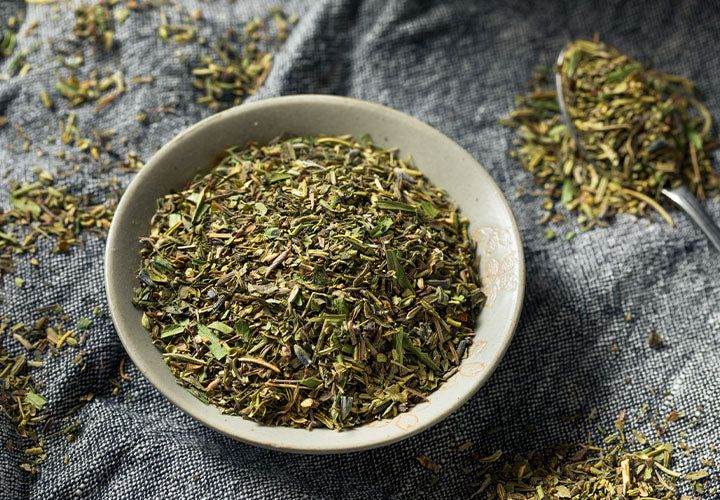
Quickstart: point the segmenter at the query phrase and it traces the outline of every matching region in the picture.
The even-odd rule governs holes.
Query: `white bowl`
[[[438,422],[456,410],[480,388],[498,364],[510,342],[519,318],[523,299],[525,277],[521,238],[511,211],[501,192],[490,176],[469,153],[437,130],[407,115],[380,105],[344,97],[303,95],[274,98],[238,106],[205,119],[179,134],[156,153],[131,183],[118,205],[108,237],[105,266],[106,288],[111,314],[119,336],[131,359],[148,380],[177,407],[209,427],[244,442],[276,450],[305,453],[334,453],[356,451],[387,445],[415,434]],[[401,157],[412,156],[416,166],[435,184],[445,189],[469,219],[471,235],[478,240],[483,286],[488,299],[478,321],[474,342],[456,374],[429,396],[429,400],[391,419],[377,421],[343,431],[264,426],[238,416],[224,415],[215,407],[203,403],[178,384],[140,321],[142,313],[131,304],[133,286],[137,286],[136,272],[140,267],[139,238],[147,234],[156,200],[172,190],[178,190],[200,171],[208,169],[226,148],[253,141],[266,142],[285,133],[304,135],[333,134],[370,134],[377,145],[399,147]]]

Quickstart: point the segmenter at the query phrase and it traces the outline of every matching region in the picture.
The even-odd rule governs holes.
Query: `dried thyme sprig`
[[[568,110],[586,152],[585,158],[580,156],[561,119],[555,90],[547,86],[547,73],[536,76],[531,92],[517,98],[516,109],[502,123],[517,129],[518,138],[512,152],[535,177],[548,199],[544,204],[546,212],[543,222],[553,219],[560,206],[576,214],[581,229],[602,225],[617,213],[644,215],[648,207],[657,211],[667,220],[672,221],[663,207],[666,203],[661,193],[663,188],[671,188],[685,182],[700,199],[719,193],[720,180],[712,167],[708,153],[718,144],[710,138],[712,122],[709,112],[699,101],[693,84],[685,78],[649,69],[614,48],[596,41],[577,40],[568,46],[561,71]]]
[[[143,321],[176,377],[201,400],[214,404],[227,413],[241,415],[266,424],[340,429],[395,415],[424,400],[457,367],[473,337],[476,318],[486,299],[480,288],[474,241],[468,235],[468,221],[458,213],[444,191],[430,184],[421,173],[397,158],[397,152],[345,137],[295,138],[263,146],[250,145],[246,150],[232,149],[216,169],[194,179],[184,191],[160,198],[149,236],[143,239],[142,266],[133,302],[144,311]]]

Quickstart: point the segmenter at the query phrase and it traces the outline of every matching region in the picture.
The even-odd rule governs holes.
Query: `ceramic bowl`
[[[435,424],[456,410],[482,386],[502,358],[511,340],[520,315],[524,290],[524,266],[521,240],[515,220],[503,195],[491,177],[470,154],[440,132],[410,116],[380,105],[344,97],[301,95],[273,98],[239,106],[214,115],[181,132],[157,152],[131,183],[118,205],[108,237],[105,266],[106,291],[113,320],[119,336],[131,359],[147,379],[173,404],[207,426],[240,441],[271,449],[303,453],[335,453],[357,451],[385,445],[404,439]],[[138,239],[147,234],[157,198],[180,188],[200,171],[207,170],[226,148],[254,141],[263,143],[285,133],[300,135],[370,134],[377,145],[399,147],[401,157],[412,156],[416,166],[435,184],[445,189],[469,218],[471,235],[478,240],[483,286],[489,300],[478,321],[474,342],[457,373],[422,403],[392,419],[377,421],[344,431],[264,426],[237,416],[224,415],[215,407],[204,404],[179,385],[141,324],[141,312],[131,304],[132,290],[137,284],[136,274],[140,264]]]

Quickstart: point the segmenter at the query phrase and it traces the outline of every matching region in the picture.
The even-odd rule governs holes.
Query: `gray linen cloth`
[[[673,409],[687,413],[665,436],[697,448],[690,458],[678,454],[677,469],[684,472],[699,468],[698,457],[720,458],[708,449],[720,441],[720,260],[696,229],[678,212],[676,228],[659,221],[620,217],[610,228],[583,234],[571,241],[546,241],[536,223],[540,210],[537,198],[513,196],[517,187],[532,180],[507,154],[513,134],[495,123],[513,107],[513,96],[522,91],[536,62],[551,62],[560,48],[572,38],[598,33],[610,43],[659,68],[691,77],[704,90],[711,113],[720,118],[720,7],[714,1],[578,1],[550,2],[312,1],[287,2],[283,8],[301,19],[282,49],[262,90],[252,100],[295,93],[332,93],[379,102],[415,116],[452,137],[486,167],[509,199],[525,240],[527,291],[522,319],[507,356],[485,386],[455,414],[419,436],[382,449],[343,456],[292,456],[241,444],[203,427],[167,402],[129,363],[127,371],[133,378],[117,396],[110,392],[124,351],[108,317],[94,320],[85,343],[87,366],[84,371],[70,362],[76,351],[65,351],[33,372],[44,385],[49,412],[60,414],[90,391],[96,396],[76,414],[82,429],[76,441],[68,444],[61,436],[48,439],[48,458],[34,478],[17,467],[22,453],[0,450],[0,497],[5,498],[467,498],[480,479],[465,470],[473,464],[467,451],[457,452],[458,445],[472,439],[478,452],[537,449],[560,442],[582,439],[601,425],[609,429],[622,409],[634,423],[644,402],[662,418]],[[113,128],[129,139],[121,154],[133,148],[145,159],[179,131],[209,114],[190,87],[188,67],[174,52],[197,55],[196,48],[162,43],[157,36],[158,10],[133,15],[117,29],[118,49],[111,55],[87,53],[85,67],[122,67],[126,76],[155,75],[156,83],[136,86],[98,114],[88,105],[76,109],[81,128]],[[52,88],[63,71],[45,45],[27,58],[33,69],[25,76],[0,82],[0,113],[27,133],[34,143],[27,154],[20,150],[23,141],[11,125],[0,129],[0,198],[5,210],[9,180],[32,180],[31,168],[37,165],[54,172],[70,168],[52,155],[62,147],[46,143],[47,136],[56,136],[67,106],[59,97],[55,113],[41,107],[38,90]],[[64,255],[50,255],[50,242],[40,245],[41,266],[33,268],[26,257],[17,259],[18,274],[28,283],[20,290],[8,276],[0,288],[0,315],[31,322],[41,305],[60,302],[71,319],[89,315],[96,304],[104,308],[102,240],[88,235],[83,247]],[[274,1],[179,2],[204,11],[206,37],[267,13]],[[40,21],[36,36],[20,38],[20,49],[49,36],[60,39],[71,30],[72,10],[5,0],[0,5],[3,20],[20,8],[26,11],[25,27],[34,19]],[[62,181],[76,192],[90,194],[101,191],[112,174],[98,175],[84,168]],[[145,127],[134,119],[142,109],[164,106],[169,100],[179,111]],[[646,337],[655,328],[668,344],[659,352],[648,348]],[[437,477],[414,460],[420,454],[429,455],[442,469]],[[14,437],[14,429],[2,419],[0,443]],[[711,200],[707,210],[720,221],[720,203]],[[19,346],[6,333],[0,341],[17,353]],[[650,436],[654,433],[646,418],[636,425]],[[39,159],[34,152],[38,145],[52,154]],[[120,185],[127,185],[132,175],[117,174]],[[623,313],[631,312],[635,319],[626,323]]]

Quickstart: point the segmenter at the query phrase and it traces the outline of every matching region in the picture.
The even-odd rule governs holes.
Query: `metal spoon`
[[[720,253],[720,227],[713,221],[693,194],[689,191],[685,184],[673,189],[663,189],[662,194],[670,200],[688,216],[704,233],[716,250]],[[568,132],[572,138],[581,157],[585,157],[586,153],[568,112],[564,95],[560,70],[563,64],[567,49],[563,48],[558,57],[555,68],[555,85],[561,116]]]

